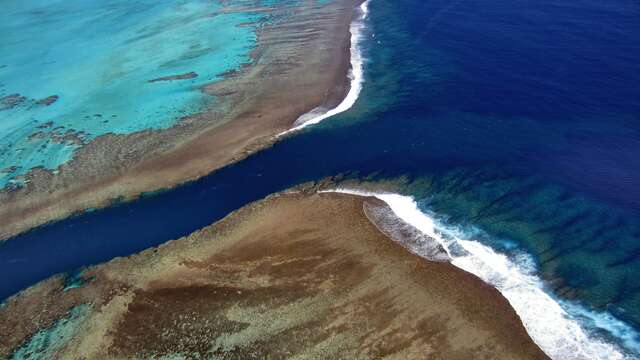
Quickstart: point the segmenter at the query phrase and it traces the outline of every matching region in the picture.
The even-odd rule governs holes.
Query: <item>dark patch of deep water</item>
[[[479,227],[486,233],[485,242],[506,252],[515,247],[533,254],[542,277],[558,296],[574,300],[596,310],[607,310],[637,327],[640,322],[640,233],[640,63],[640,3],[628,0],[452,1],[373,1],[370,6],[370,30],[365,46],[367,83],[354,109],[208,177],[173,190],[43,227],[0,244],[0,273],[5,274],[0,291],[2,298],[53,274],[129,254],[187,234],[218,219],[242,205],[298,183],[344,172],[387,178],[404,175],[412,181],[405,190],[418,198],[420,206],[441,215],[450,224]]]

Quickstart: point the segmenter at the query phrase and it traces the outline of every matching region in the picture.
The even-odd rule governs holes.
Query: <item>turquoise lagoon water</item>
[[[133,253],[191,233],[251,201],[303,182],[343,173],[357,179],[407,179],[402,192],[415,198],[417,208],[437,223],[445,241],[460,238],[452,252],[464,267],[477,260],[472,270],[496,286],[513,301],[532,309],[522,317],[530,332],[557,359],[614,359],[619,350],[632,359],[640,358],[640,161],[640,61],[640,6],[636,1],[556,0],[525,1],[372,0],[364,48],[366,82],[354,108],[200,180],[132,202],[94,211],[36,229],[0,244],[0,273],[13,273],[0,287],[3,299],[46,277]]]
[[[170,127],[182,117],[198,112],[214,103],[215,99],[200,92],[201,86],[219,79],[221,74],[251,61],[249,54],[256,41],[255,29],[263,15],[239,11],[227,12],[232,7],[246,4],[224,5],[218,1],[204,0],[186,1],[164,0],[59,1],[53,0],[3,1],[0,19],[0,98],[5,98],[4,104],[0,103],[0,189],[10,183],[36,166],[54,169],[71,158],[81,144],[107,133],[125,134],[148,129],[160,129]],[[149,83],[150,79],[196,72],[197,78]],[[37,102],[52,96],[58,96],[56,101],[47,106]],[[6,99],[19,97],[17,103]],[[62,138],[66,133],[76,139]]]

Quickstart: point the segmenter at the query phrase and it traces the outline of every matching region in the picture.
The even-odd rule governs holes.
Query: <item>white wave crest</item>
[[[341,103],[334,108],[328,110],[322,107],[319,107],[299,117],[294,123],[292,128],[279,134],[278,137],[297,131],[311,125],[316,124],[328,118],[348,110],[353,106],[358,98],[363,86],[364,80],[364,69],[363,65],[364,61],[360,47],[363,39],[363,31],[365,27],[365,22],[368,12],[368,4],[370,0],[368,0],[361,4],[356,14],[355,18],[350,25],[351,42],[350,49],[350,58],[351,68],[348,75],[350,82],[350,87],[348,93]]]
[[[350,189],[339,189],[324,191],[375,197],[385,202],[397,217],[439,243],[451,259],[451,263],[457,267],[474,274],[500,291],[509,302],[521,319],[527,331],[535,343],[551,358],[560,360],[631,359],[620,347],[590,333],[581,320],[589,318],[591,327],[606,331],[613,336],[617,336],[627,346],[636,348],[635,331],[628,325],[607,313],[598,313],[586,309],[576,304],[556,300],[544,291],[542,280],[536,274],[532,259],[525,254],[513,260],[474,240],[460,230],[448,228],[420,210],[412,197],[388,193],[374,193]]]

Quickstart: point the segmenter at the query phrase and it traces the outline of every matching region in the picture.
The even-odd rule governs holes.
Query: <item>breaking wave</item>
[[[556,299],[547,292],[541,279],[537,276],[535,263],[529,255],[523,253],[509,257],[475,240],[473,233],[439,223],[434,217],[420,210],[413,197],[387,193],[374,193],[350,189],[337,189],[328,191],[355,195],[376,197],[387,204],[397,219],[387,219],[375,224],[387,235],[414,253],[430,260],[451,262],[455,266],[473,274],[498,289],[509,302],[519,316],[532,339],[547,355],[554,359],[571,360],[594,359],[631,359],[636,357],[629,354],[616,344],[597,334],[604,334],[614,338],[626,347],[635,351],[639,349],[635,329],[607,313],[591,311],[579,305]],[[376,221],[380,219],[380,214],[375,214]]]
[[[350,52],[351,56],[350,60],[351,68],[349,72],[350,86],[348,93],[341,103],[332,109],[327,109],[323,107],[319,107],[299,117],[294,123],[292,128],[280,134],[280,136],[296,131],[311,125],[317,124],[323,120],[348,110],[354,105],[359,96],[363,86],[364,80],[364,71],[363,66],[364,60],[361,49],[363,37],[363,32],[365,28],[365,22],[368,12],[368,4],[370,0],[361,4],[355,18],[350,25],[351,41]]]

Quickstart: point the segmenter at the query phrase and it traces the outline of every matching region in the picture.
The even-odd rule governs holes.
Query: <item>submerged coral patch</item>
[[[0,189],[35,167],[54,169],[71,159],[80,144],[74,141],[58,141],[42,138],[35,141],[31,136],[43,127],[62,127],[73,133],[82,133],[88,141],[105,134],[125,134],[152,129],[164,129],[172,126],[183,117],[203,111],[215,103],[215,98],[204,93],[200,87],[223,78],[217,75],[235,70],[251,61],[251,52],[256,45],[256,29],[265,15],[240,4],[203,0],[184,2],[172,0],[152,1],[69,1],[40,0],[4,4],[0,19],[0,56],[3,60],[0,74],[0,170],[14,166],[19,170],[9,173],[0,174]]]
[[[88,305],[81,305],[73,308],[69,311],[68,316],[59,320],[50,328],[40,330],[34,335],[24,344],[14,352],[10,358],[11,360],[34,359],[49,359],[54,357],[57,351],[64,346],[65,342],[70,339],[77,330],[88,310]]]

